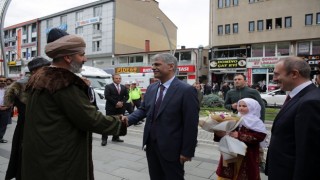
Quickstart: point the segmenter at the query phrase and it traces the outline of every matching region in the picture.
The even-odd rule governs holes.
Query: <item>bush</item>
[[[224,100],[216,94],[208,94],[210,95],[205,95],[203,96],[202,105],[204,107],[223,107],[224,103]]]

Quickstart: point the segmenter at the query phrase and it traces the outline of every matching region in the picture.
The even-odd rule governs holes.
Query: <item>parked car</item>
[[[262,93],[260,94],[262,99],[265,104],[266,107],[281,107],[283,104],[286,98],[286,92],[281,90],[282,89],[276,89],[278,90],[271,91],[267,93]]]

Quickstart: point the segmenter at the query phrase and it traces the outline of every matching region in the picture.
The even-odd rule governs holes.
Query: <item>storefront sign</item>
[[[253,58],[247,58],[247,66],[245,67],[250,68],[273,68],[278,61],[282,58],[284,58],[284,56],[280,56],[282,57],[269,57]]]
[[[96,23],[99,22],[100,22],[100,17],[94,17],[92,18],[76,22],[76,27],[83,26]]]
[[[317,66],[320,62],[320,55],[308,55],[304,56],[298,56],[307,61],[310,66]]]
[[[179,73],[186,73],[195,72],[195,66],[193,65],[186,65],[182,66],[178,66],[178,69]],[[150,67],[140,67],[140,72],[143,73],[148,73],[152,72],[152,68]]]
[[[119,68],[115,68],[115,73],[139,73],[139,69],[141,68],[137,67],[117,67]]]
[[[218,69],[223,68],[221,69],[232,68],[245,68],[246,66],[246,60],[242,59],[241,60],[237,59],[231,59],[227,60],[211,60],[210,63],[210,69]]]

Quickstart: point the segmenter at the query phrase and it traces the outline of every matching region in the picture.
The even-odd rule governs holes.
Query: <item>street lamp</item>
[[[201,45],[199,45],[198,50],[199,54],[198,52],[198,57],[196,65],[196,69],[197,79],[199,82],[200,71],[202,67],[202,61],[203,57],[202,59],[203,49],[204,47]],[[201,74],[202,76],[202,73]]]
[[[170,40],[167,30],[164,24],[160,18],[159,17],[155,17],[158,19],[162,26],[165,32],[168,42],[170,50],[170,54],[173,54],[171,41]]]
[[[6,12],[11,1],[12,0],[0,0],[0,46],[2,57],[3,62],[2,63],[4,72],[4,76],[7,77],[8,77],[8,73],[6,57],[4,47],[4,33],[3,28],[4,30],[4,24]]]

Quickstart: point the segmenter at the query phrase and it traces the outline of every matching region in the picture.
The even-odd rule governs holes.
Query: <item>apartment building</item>
[[[210,24],[209,43],[211,48],[209,57],[210,59],[209,77],[214,82],[232,82],[233,75],[236,73],[245,73],[248,78],[248,84],[251,85],[262,81],[266,81],[267,85],[272,85],[273,72],[274,64],[281,58],[287,56],[299,56],[304,58],[310,65],[312,69],[320,60],[320,4],[319,0],[300,1],[301,0],[210,0]]]
[[[83,37],[87,45],[86,52],[87,60],[86,65],[92,66],[104,69],[117,67],[121,63],[117,57],[119,54],[155,51],[171,51],[177,48],[177,26],[160,10],[158,1],[152,0],[145,1],[141,0],[100,0],[90,3],[69,9],[30,21],[11,26],[5,28],[5,50],[8,61],[10,77],[17,76],[21,71],[23,66],[33,57],[40,55],[47,58],[44,51],[46,45],[47,35],[52,28],[59,28],[66,31],[71,34],[75,34]],[[127,60],[128,66],[134,66],[144,62],[139,56],[131,56]]]

